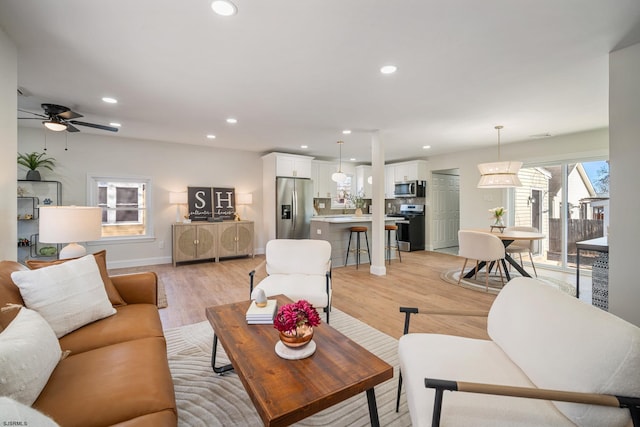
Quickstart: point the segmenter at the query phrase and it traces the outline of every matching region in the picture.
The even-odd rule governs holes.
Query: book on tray
[[[273,324],[273,320],[277,311],[277,305],[276,300],[267,300],[267,305],[264,307],[258,307],[255,301],[252,301],[246,313],[246,320],[248,324]]]

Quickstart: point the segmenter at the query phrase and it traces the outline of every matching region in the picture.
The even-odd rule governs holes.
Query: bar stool
[[[386,224],[385,229],[387,233],[385,250],[386,248],[386,257],[389,264],[391,263],[391,249],[396,249],[399,260],[402,262],[398,242],[397,229],[398,229],[397,225]],[[391,231],[396,231],[395,237],[396,242],[396,246],[391,246],[390,241],[390,237]]]
[[[366,252],[369,257],[369,262],[371,265],[371,260],[370,256],[368,240],[367,234],[368,228],[365,226],[355,226],[350,228],[350,233],[348,245],[347,250],[347,254],[345,262],[345,267],[347,264],[350,251],[355,251],[356,261],[356,268],[358,268],[360,261],[360,254],[365,251],[360,246],[360,233],[364,233],[367,247]],[[354,232],[356,235],[356,249],[350,250],[351,239]]]

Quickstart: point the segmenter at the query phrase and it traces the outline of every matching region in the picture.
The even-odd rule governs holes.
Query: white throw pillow
[[[16,400],[26,405],[32,405],[43,389],[61,357],[61,349],[59,342],[50,326],[37,312],[22,307],[20,311],[10,324],[0,334],[0,396],[6,396]],[[1,415],[5,412],[0,410]]]
[[[76,329],[94,321],[107,317],[116,313],[109,300],[96,262],[93,254],[60,264],[35,270],[16,271],[11,274],[12,279],[19,289],[26,306],[37,311],[47,320],[59,338]]]
[[[21,403],[6,397],[0,397],[0,425],[5,425],[47,427],[60,427],[57,423],[50,418],[38,411]]]

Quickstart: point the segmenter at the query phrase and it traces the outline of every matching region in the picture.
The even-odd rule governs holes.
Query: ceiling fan
[[[39,116],[37,117],[20,117],[17,119],[31,119],[38,120],[45,119],[42,122],[46,128],[55,131],[79,132],[80,130],[73,125],[83,126],[114,132],[118,132],[118,128],[109,126],[73,120],[84,116],[71,110],[67,107],[54,104],[43,103],[41,106],[44,111],[44,115],[24,110],[18,109],[18,111]]]

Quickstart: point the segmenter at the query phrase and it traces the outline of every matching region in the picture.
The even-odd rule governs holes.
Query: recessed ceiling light
[[[426,149],[430,149],[432,147],[429,145],[424,145],[422,148],[426,150]]]
[[[103,102],[108,103],[114,104],[118,103],[117,99],[109,97],[103,97],[102,100]]]
[[[301,145],[300,148],[303,149],[307,149],[308,147],[308,145]]]
[[[237,12],[237,8],[231,1],[225,0],[215,0],[211,2],[211,7],[215,13],[221,16],[234,16]]]
[[[237,123],[237,119],[235,118],[228,118],[227,117],[226,122],[230,124],[235,124]]]
[[[119,123],[115,122],[111,122],[110,124],[109,122],[110,126],[116,127],[120,127],[123,126]]]
[[[380,72],[383,74],[392,74],[396,72],[397,71],[397,67],[393,65],[386,65],[380,68]]]
[[[216,135],[210,134],[209,134],[205,136],[209,139],[216,139]]]
[[[347,129],[343,130],[342,133],[346,135],[347,134],[351,134],[352,132],[351,130]]]
[[[545,138],[552,137],[553,135],[547,132],[545,133],[538,134],[532,135],[529,136],[532,138],[537,138],[535,139],[541,138]]]
[[[350,158],[350,161],[356,161],[356,158]]]

